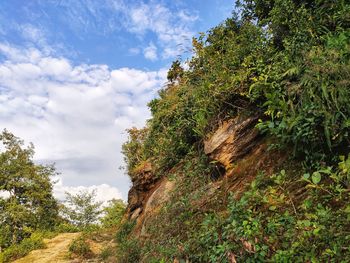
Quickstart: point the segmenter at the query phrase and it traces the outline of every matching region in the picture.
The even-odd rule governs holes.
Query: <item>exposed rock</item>
[[[137,219],[141,213],[143,209],[141,208],[143,207],[139,207],[137,208],[133,211],[132,212],[130,215],[130,219],[133,220]]]
[[[146,198],[149,194],[148,192],[154,187],[158,179],[153,175],[151,163],[149,162],[145,162],[138,166],[133,172],[132,181],[132,186],[128,194],[128,205],[127,209],[129,217],[133,216],[137,217],[134,211],[139,208],[142,208]],[[142,209],[138,213],[139,215],[142,211]]]
[[[144,207],[144,211],[143,215],[142,222],[141,235],[145,235],[146,233],[146,227],[148,223],[149,218],[150,218],[159,211],[160,208],[168,201],[170,196],[170,192],[174,189],[175,185],[175,181],[171,181],[167,178],[164,178],[156,188],[148,199]]]
[[[234,119],[228,121],[218,128],[212,136],[204,142],[204,150],[206,154],[210,156],[210,158],[219,162],[225,167],[227,172],[230,168],[232,163],[239,159],[243,157],[247,154],[259,143],[260,139],[259,133],[255,126],[258,122],[259,116],[251,116],[247,117],[243,116],[239,116]]]
[[[175,185],[174,181],[170,181],[168,178],[164,178],[160,184],[150,197],[148,199],[145,206],[144,210],[145,214],[152,212],[154,210],[163,204],[169,199],[169,195],[171,191],[173,189]]]

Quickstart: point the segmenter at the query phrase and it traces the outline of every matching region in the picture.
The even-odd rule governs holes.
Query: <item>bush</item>
[[[81,229],[77,226],[74,225],[70,223],[63,223],[59,224],[59,225],[55,227],[55,231],[57,231],[59,233],[72,233],[79,232]]]
[[[123,223],[122,223],[119,228],[117,232],[116,237],[117,242],[121,243],[128,238],[129,235],[132,231],[136,223],[136,221],[127,221]]]
[[[140,262],[141,256],[141,248],[139,240],[135,238],[129,238],[131,239],[126,239],[122,242],[117,244],[117,258],[121,260],[121,262],[127,263],[131,263]]]
[[[31,251],[37,249],[44,248],[45,246],[43,239],[43,234],[41,233],[34,233],[28,238],[23,239],[19,244],[17,244],[13,245],[4,250],[0,255],[0,262],[9,262],[25,256],[26,255]]]
[[[102,218],[100,220],[102,224],[103,227],[108,228],[115,227],[119,225],[125,212],[126,204],[122,201],[124,200],[117,199],[113,199],[108,202],[108,206],[103,209],[104,213]]]
[[[83,235],[81,235],[81,236],[72,241],[72,242],[69,246],[69,251],[71,254],[71,256],[75,256],[83,258],[91,258],[93,255],[93,253],[88,242],[87,241],[86,237]]]
[[[119,229],[118,230],[116,235],[117,247],[117,258],[122,262],[128,263],[139,262],[141,257],[141,246],[139,240],[136,238],[131,237],[130,235],[136,223],[136,221],[127,221],[122,224],[121,224]]]
[[[115,252],[113,247],[108,246],[104,248],[103,248],[99,255],[99,258],[104,262],[109,258],[113,256],[114,256]]]
[[[231,262],[232,258],[240,262],[341,262],[350,257],[350,250],[348,246],[350,239],[349,229],[350,225],[348,220],[350,215],[349,203],[350,195],[346,187],[349,171],[346,167],[350,166],[343,157],[338,169],[326,168],[315,172],[311,175],[305,174],[298,184],[307,194],[304,200],[292,200],[293,195],[289,190],[293,184],[295,188],[295,179],[289,175],[283,170],[270,178],[261,174],[251,185],[250,189],[238,200],[231,198],[228,207],[228,214],[209,213],[202,223],[202,227],[190,241],[194,243],[190,246],[197,249],[189,251],[189,258],[195,262]]]

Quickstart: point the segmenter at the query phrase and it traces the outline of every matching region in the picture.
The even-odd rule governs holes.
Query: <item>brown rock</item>
[[[150,196],[144,206],[144,209],[142,221],[141,235],[146,235],[146,227],[150,218],[152,218],[159,210],[169,199],[171,191],[173,190],[175,186],[175,182],[174,181],[170,181],[168,178],[164,178]]]
[[[133,173],[132,180],[132,186],[128,194],[128,205],[127,209],[129,218],[133,215],[134,219],[142,212],[142,208],[138,213],[134,213],[134,209],[135,210],[142,207],[148,195],[148,193],[155,185],[158,179],[153,175],[151,163],[149,162],[144,162],[136,168]]]
[[[230,169],[232,163],[248,154],[258,143],[260,138],[259,133],[255,126],[258,122],[259,116],[250,116],[248,117],[240,115],[234,119],[225,122],[222,126],[218,128],[212,136],[204,142],[204,150],[206,154],[210,156],[210,158],[219,162],[225,167],[226,171]]]

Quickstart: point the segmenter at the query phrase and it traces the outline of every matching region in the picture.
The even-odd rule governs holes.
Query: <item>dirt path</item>
[[[71,260],[65,259],[68,251],[68,247],[71,241],[79,235],[79,233],[64,233],[59,235],[52,239],[45,241],[47,248],[38,250],[35,250],[31,252],[25,257],[18,260],[14,261],[14,263],[53,263],[64,263],[71,262]]]

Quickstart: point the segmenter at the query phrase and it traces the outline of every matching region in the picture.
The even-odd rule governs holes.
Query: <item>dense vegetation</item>
[[[148,262],[167,262],[175,258],[186,259],[196,262],[283,262],[346,262],[350,256],[349,192],[350,178],[350,63],[350,3],[344,0],[334,1],[304,0],[249,0],[237,2],[237,13],[215,28],[193,40],[193,55],[185,69],[180,61],[175,61],[168,73],[168,84],[149,105],[153,116],[143,130],[131,129],[129,140],[123,148],[131,178],[135,179],[137,168],[145,161],[152,162],[157,177],[172,176],[178,184],[171,199],[154,222],[154,234],[144,240],[123,238],[124,261],[136,262],[129,252],[142,249],[139,259]],[[209,183],[213,165],[203,154],[203,141],[222,121],[243,114],[259,114],[261,120],[257,126],[262,134],[269,138],[270,148],[281,149],[290,153],[291,158],[280,171],[273,174],[260,174],[240,199],[231,198],[222,205],[219,200],[212,200],[217,206],[199,211],[193,209],[193,191],[199,190],[197,199],[206,194],[198,189]],[[298,189],[304,194],[297,200],[291,200],[290,189]],[[178,169],[176,173],[168,174],[175,165]]]

